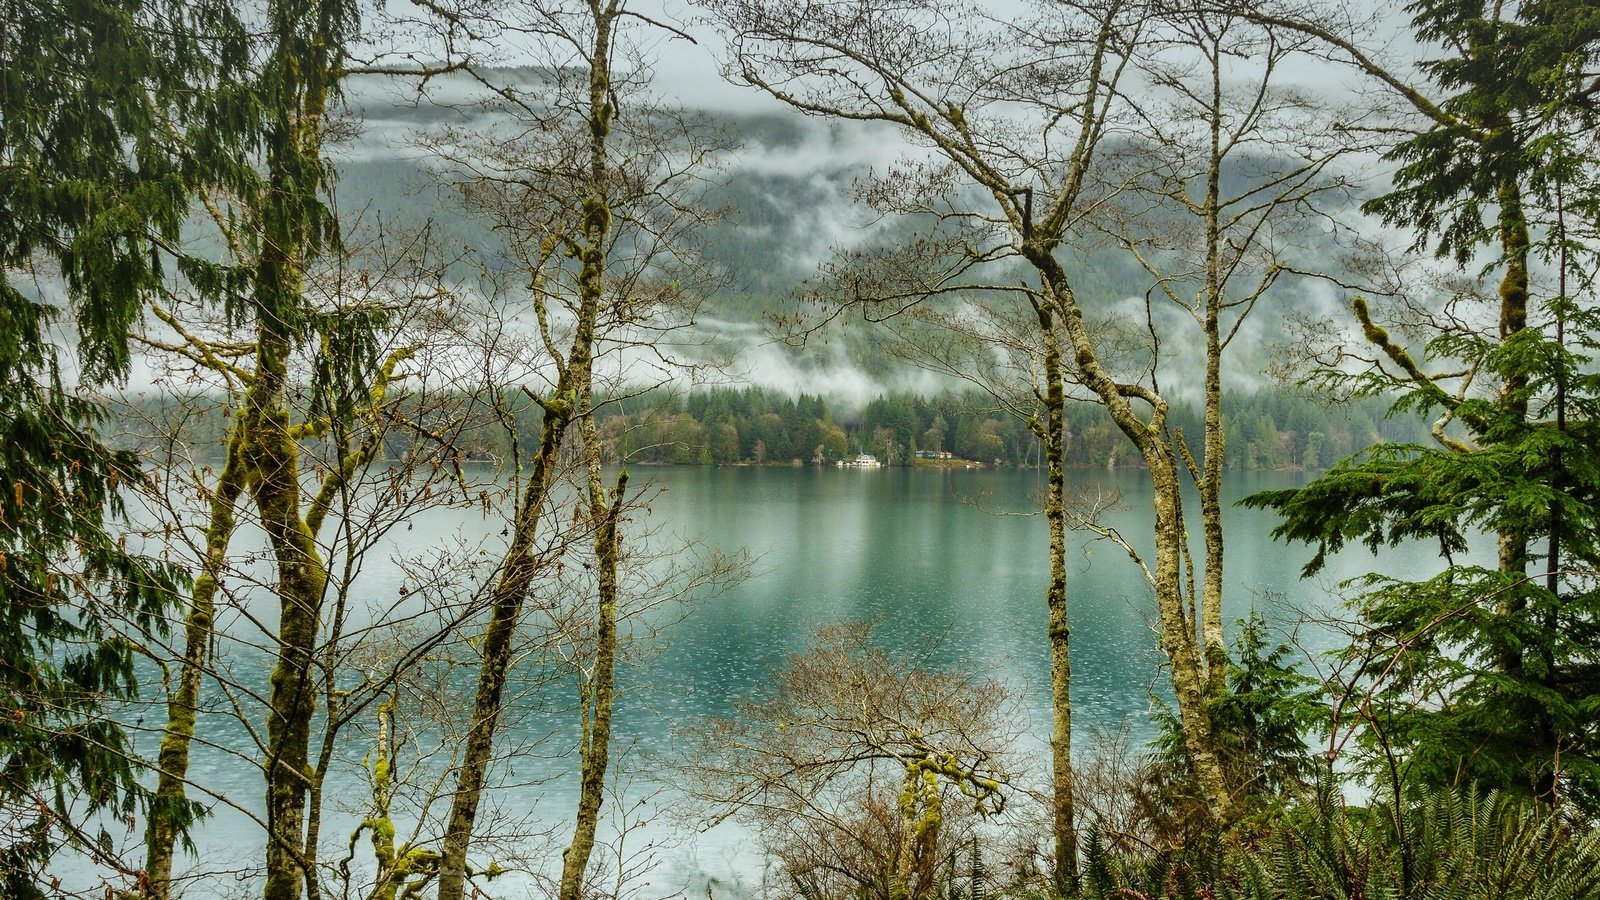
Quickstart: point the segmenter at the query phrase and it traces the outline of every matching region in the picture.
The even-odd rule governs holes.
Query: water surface
[[[649,513],[634,526],[658,529],[649,543],[663,548],[682,538],[755,556],[753,576],[723,595],[690,605],[683,618],[656,638],[646,661],[623,669],[616,728],[627,771],[647,774],[674,746],[674,733],[710,715],[729,715],[737,698],[760,694],[776,664],[804,647],[818,625],[846,619],[873,619],[882,642],[936,664],[980,665],[1012,685],[1019,699],[1019,742],[1042,749],[1048,726],[1048,664],[1043,593],[1048,572],[1044,521],[1034,513],[1043,482],[1037,471],[895,469],[647,467],[634,470],[635,494],[649,498]],[[1076,729],[1130,727],[1136,739],[1147,737],[1153,699],[1165,693],[1152,596],[1142,576],[1120,548],[1073,535],[1068,566]],[[1309,550],[1271,541],[1272,515],[1230,507],[1226,513],[1228,623],[1256,608],[1286,627],[1296,616],[1335,607],[1334,583],[1377,567],[1366,552],[1345,552],[1313,583],[1298,579]],[[646,895],[704,891],[705,878],[752,887],[762,874],[762,855],[736,825],[693,837],[668,813],[677,801],[642,777],[632,780],[633,813],[652,822],[632,839],[665,844]],[[543,739],[542,747],[516,762],[518,788],[500,794],[501,806],[553,826],[563,822],[573,806],[575,760],[564,754],[576,728],[559,697],[549,710],[525,710],[510,741]],[[504,522],[479,511],[433,510],[370,557],[362,583],[369,598],[392,598],[402,577],[386,556],[405,557],[449,536],[493,542]],[[218,721],[211,736],[228,747],[197,750],[194,777],[224,791],[246,809],[260,809],[260,774],[233,752],[248,745],[237,725]],[[1149,486],[1142,472],[1069,472],[1075,491],[1120,493],[1122,501],[1105,519],[1143,550],[1149,546]],[[222,807],[197,837],[202,867],[233,857],[243,866],[259,858],[260,830],[243,812]],[[358,820],[353,801],[361,796],[358,747],[329,788],[330,797],[353,805],[329,813],[329,834],[348,835]],[[1381,568],[1414,576],[1440,566],[1433,548],[1413,544],[1385,554]],[[1304,477],[1293,473],[1231,473],[1228,502],[1254,491],[1298,484]],[[1336,639],[1313,628],[1302,632],[1303,643],[1316,650]],[[1199,540],[1198,505],[1189,503],[1190,531]],[[249,652],[237,648],[232,662],[249,666]],[[343,838],[335,838],[329,857],[344,856]]]

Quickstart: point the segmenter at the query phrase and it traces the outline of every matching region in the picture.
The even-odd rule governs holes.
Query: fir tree
[[[1427,325],[1433,335],[1419,355],[1388,331],[1364,298],[1351,304],[1364,337],[1382,364],[1359,374],[1329,369],[1322,379],[1355,382],[1358,391],[1397,397],[1395,409],[1435,419],[1433,446],[1386,443],[1341,463],[1304,489],[1261,494],[1248,501],[1284,515],[1278,534],[1317,545],[1309,573],[1348,541],[1376,548],[1408,539],[1436,539],[1449,565],[1442,575],[1425,581],[1369,577],[1357,604],[1370,629],[1348,652],[1368,675],[1370,734],[1399,792],[1401,755],[1409,776],[1434,785],[1475,781],[1556,801],[1573,794],[1600,798],[1600,739],[1592,725],[1600,708],[1600,599],[1591,576],[1600,567],[1593,536],[1600,510],[1600,447],[1593,417],[1600,393],[1588,356],[1600,334],[1592,305],[1572,301],[1583,289],[1567,280],[1584,248],[1567,238],[1578,221],[1594,225],[1593,162],[1582,149],[1597,124],[1585,82],[1600,51],[1600,18],[1592,4],[1545,0],[1500,6],[1423,0],[1410,7],[1417,36],[1450,52],[1423,65],[1444,100],[1407,96],[1430,124],[1387,154],[1400,165],[1393,190],[1367,206],[1391,223],[1415,226],[1418,243],[1464,266],[1489,254],[1499,287],[1487,305],[1497,324],[1474,330],[1448,312]],[[1497,535],[1497,562],[1493,568],[1454,564],[1480,530]],[[1551,261],[1560,287],[1542,299],[1535,297],[1529,267],[1541,258]]]
[[[199,184],[226,180],[228,148],[249,139],[243,130],[218,127],[239,120],[220,111],[231,95],[222,89],[245,60],[245,34],[226,3],[151,1],[57,3],[7,0],[0,10],[0,228],[0,484],[0,746],[0,805],[20,818],[0,852],[0,896],[43,896],[41,871],[65,840],[102,859],[105,837],[84,832],[96,813],[131,814],[146,797],[129,735],[114,719],[115,703],[135,694],[134,647],[123,627],[160,630],[184,577],[179,568],[129,552],[108,530],[124,516],[122,491],[142,479],[135,455],[107,450],[95,430],[102,410],[78,394],[128,371],[127,329],[139,316],[144,293],[163,277],[162,263]],[[47,298],[61,286],[79,336],[75,368],[61,363],[50,329],[62,311]],[[173,810],[183,826],[192,821],[195,809]]]

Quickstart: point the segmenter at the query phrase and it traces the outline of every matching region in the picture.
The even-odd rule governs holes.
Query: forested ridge
[[[693,0],[681,7],[638,0],[0,0],[0,898],[308,900],[766,898],[777,900],[1600,900],[1600,7],[1591,0],[1414,0],[1403,7],[1289,0]],[[748,489],[742,523],[773,555],[712,545],[658,515],[663,489],[643,466],[846,465],[1030,470],[894,477],[654,470],[717,494]],[[680,626],[723,666],[711,681],[651,695],[651,668]],[[658,878],[663,860],[697,868],[693,834],[722,827],[749,882],[695,868]],[[954,527],[955,483],[1011,487],[1018,507]],[[998,584],[1021,572],[1031,614],[985,633]],[[793,567],[787,589],[737,605],[766,565]],[[834,490],[839,527],[780,491]],[[1269,562],[1281,583],[1244,583],[1240,561]],[[643,734],[643,706],[690,713]],[[713,629],[695,617],[719,600],[736,610]],[[833,620],[881,608],[888,593],[911,614]],[[1125,492],[1089,468],[1137,471]]]

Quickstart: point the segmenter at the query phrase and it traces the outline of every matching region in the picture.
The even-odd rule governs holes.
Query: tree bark
[[[317,689],[312,671],[328,574],[313,535],[300,512],[299,446],[290,426],[288,365],[304,315],[303,281],[307,258],[321,246],[328,223],[316,195],[322,186],[322,126],[339,51],[333,31],[340,16],[339,0],[298,0],[274,4],[269,13],[278,43],[270,67],[283,108],[267,137],[267,197],[260,210],[261,250],[254,278],[254,311],[256,318],[255,377],[246,394],[244,450],[252,473],[252,490],[259,519],[277,563],[279,610],[276,659],[270,678],[266,757],[266,900],[298,900],[303,886],[317,877],[307,860],[304,833],[307,793],[310,785],[309,746]]]
[[[1221,366],[1222,348],[1220,326],[1224,289],[1221,267],[1222,243],[1219,226],[1220,183],[1222,159],[1222,95],[1220,67],[1213,63],[1209,158],[1203,213],[1206,253],[1203,327],[1205,339],[1203,474],[1198,486],[1201,511],[1205,561],[1200,613],[1208,691],[1219,696],[1226,692],[1227,655],[1222,616],[1224,549],[1221,492],[1224,465],[1225,437],[1221,413]]]
[[[1210,719],[1207,688],[1201,652],[1182,586],[1181,560],[1187,546],[1181,522],[1181,493],[1174,449],[1167,441],[1164,429],[1168,403],[1158,395],[1137,385],[1118,383],[1103,366],[1058,259],[1035,244],[1026,248],[1029,260],[1044,275],[1050,298],[1073,347],[1079,379],[1098,396],[1121,431],[1133,442],[1148,466],[1153,494],[1155,564],[1152,572],[1161,627],[1160,645],[1168,660],[1185,743],[1199,787],[1214,821],[1225,822],[1231,819],[1233,799],[1221,766]],[[1142,419],[1131,406],[1130,396],[1149,404],[1152,410],[1149,420]]]
[[[1045,511],[1049,537],[1050,577],[1046,593],[1048,646],[1050,651],[1052,799],[1051,806],[1055,856],[1055,882],[1064,897],[1078,877],[1071,729],[1072,712],[1071,691],[1070,623],[1067,599],[1064,446],[1065,427],[1064,418],[1065,393],[1060,344],[1051,312],[1046,306],[1035,304],[1045,351],[1042,419],[1031,424],[1041,440],[1047,475]]]
[[[1501,186],[1498,198],[1500,206],[1499,230],[1503,257],[1506,261],[1506,269],[1499,286],[1500,307],[1499,336],[1502,343],[1527,327],[1528,305],[1530,291],[1528,261],[1531,242],[1529,228],[1523,209],[1520,189],[1516,183],[1509,180]],[[1498,559],[1500,570],[1508,574],[1526,574],[1529,553],[1527,536],[1517,529],[1504,528],[1498,534]],[[1501,388],[1503,409],[1519,420],[1526,420],[1529,411],[1526,374],[1512,373]]]
[[[1498,196],[1500,210],[1498,226],[1501,246],[1506,268],[1499,285],[1500,310],[1499,335],[1502,344],[1526,327],[1530,287],[1529,283],[1528,256],[1531,240],[1518,185],[1510,179],[1501,185]],[[1519,578],[1525,576],[1529,560],[1529,542],[1525,531],[1514,526],[1502,526],[1497,533],[1497,565],[1501,573]],[[1528,414],[1527,377],[1520,373],[1510,373],[1502,386],[1501,405],[1504,412],[1519,420],[1526,420]],[[1498,653],[1498,666],[1504,672],[1519,672],[1523,667],[1522,649],[1515,646],[1503,646]],[[1527,603],[1519,590],[1506,591],[1499,605],[1501,616],[1508,618],[1519,614]]]
[[[571,414],[571,401],[558,397],[546,405],[540,443],[513,529],[513,537],[491,597],[491,615],[484,632],[483,653],[475,701],[441,851],[438,900],[461,900],[465,892],[466,857],[502,707],[503,691],[510,664],[513,639],[524,600],[541,565],[534,552],[534,542]],[[568,381],[563,378],[557,391]]]
[[[462,900],[465,890],[466,856],[500,714],[512,643],[523,602],[540,566],[533,552],[534,537],[556,468],[557,456],[580,399],[589,395],[596,324],[605,288],[606,248],[612,224],[607,185],[607,140],[615,113],[610,97],[610,41],[619,1],[590,0],[589,6],[596,30],[588,61],[590,68],[587,112],[590,136],[586,195],[583,201],[578,284],[579,303],[573,342],[553,400],[546,403],[540,446],[514,529],[513,538],[491,600],[491,618],[484,638],[484,655],[475,705],[446,831],[440,866],[438,900]]]
[[[583,720],[580,737],[580,790],[573,836],[562,857],[563,864],[558,900],[580,900],[596,834],[610,752],[617,642],[619,533],[618,521],[628,479],[626,471],[620,473],[608,502],[602,479],[601,460],[592,408],[587,401],[581,424],[587,457],[590,516],[595,525],[594,543],[598,588],[596,622],[596,644],[593,676],[582,685]]]
[[[928,894],[932,885],[939,830],[942,822],[942,806],[937,766],[931,758],[911,759],[906,766],[899,803],[901,833],[889,890],[890,900],[920,900]]]
[[[310,785],[309,744],[317,691],[312,669],[328,575],[313,536],[300,513],[298,445],[290,431],[286,395],[289,340],[272,322],[263,320],[257,347],[259,366],[247,403],[247,452],[255,475],[253,491],[261,523],[277,562],[280,611],[276,663],[270,677],[267,760],[265,764],[267,788],[266,900],[297,900],[307,879],[316,877],[305,862],[304,830],[307,792]]]
[[[167,720],[158,756],[158,781],[150,806],[146,840],[146,896],[154,900],[168,900],[170,885],[179,820],[185,818],[179,810],[187,800],[186,787],[190,749],[194,735],[203,674],[208,661],[215,617],[215,600],[228,545],[236,525],[235,506],[247,483],[240,416],[236,414],[231,424],[224,464],[210,497],[209,515],[200,575],[196,578],[185,623],[185,649],[176,690],[169,699]]]

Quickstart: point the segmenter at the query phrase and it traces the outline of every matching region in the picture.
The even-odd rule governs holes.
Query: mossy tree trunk
[[[1225,448],[1225,433],[1221,416],[1222,392],[1221,361],[1222,357],[1221,318],[1225,292],[1221,256],[1223,251],[1219,220],[1221,167],[1223,162],[1222,129],[1223,104],[1220,65],[1214,63],[1211,68],[1211,101],[1208,108],[1210,149],[1207,159],[1205,195],[1202,204],[1205,256],[1202,327],[1205,341],[1204,350],[1203,474],[1197,480],[1201,513],[1205,562],[1199,612],[1208,690],[1219,697],[1226,691],[1228,659],[1222,621],[1224,542],[1221,495]]]
[[[1520,187],[1513,178],[1504,179],[1498,193],[1499,208],[1498,237],[1505,268],[1499,286],[1500,313],[1498,331],[1502,347],[1527,328],[1530,293],[1529,254],[1531,250],[1531,236]],[[1497,561],[1499,570],[1519,589],[1530,565],[1530,541],[1527,531],[1514,525],[1504,525],[1497,532]],[[1521,424],[1529,419],[1529,377],[1525,371],[1510,371],[1506,375],[1499,399],[1505,417]],[[1515,679],[1528,678],[1527,657],[1537,653],[1537,642],[1506,641],[1497,650],[1499,669]],[[1540,769],[1533,781],[1534,797],[1553,804],[1561,798],[1559,754]],[[1559,747],[1558,733],[1550,714],[1536,703],[1529,704],[1529,716],[1545,747]],[[1499,605],[1499,614],[1509,622],[1526,616],[1527,598],[1522,589],[1508,590]],[[1559,556],[1559,525],[1552,505],[1552,519],[1549,529],[1551,557],[1547,564],[1552,592],[1559,586],[1555,561]],[[1548,655],[1533,663],[1545,672],[1539,679],[1546,690],[1560,692],[1555,669]]]
[[[439,855],[434,851],[397,843],[395,826],[391,814],[394,786],[393,729],[398,697],[391,695],[380,702],[376,709],[378,728],[375,744],[367,763],[372,786],[372,798],[370,814],[350,838],[350,849],[353,857],[355,844],[364,831],[368,833],[377,872],[376,882],[368,900],[407,900],[418,897],[437,874]]]
[[[1044,347],[1043,370],[1044,389],[1040,394],[1040,412],[1029,424],[1041,443],[1047,482],[1044,510],[1048,530],[1050,575],[1046,593],[1047,639],[1050,656],[1051,717],[1051,813],[1057,889],[1065,894],[1078,879],[1078,846],[1075,813],[1072,743],[1071,659],[1066,558],[1066,485],[1064,459],[1065,447],[1065,385],[1060,340],[1050,308],[1036,301],[1034,306]]]
[[[621,472],[608,498],[602,477],[601,454],[591,401],[586,397],[581,424],[585,446],[589,516],[592,528],[597,588],[593,669],[586,675],[581,673],[580,786],[573,836],[562,856],[562,871],[558,894],[559,900],[582,900],[585,877],[594,846],[610,754],[618,632],[618,565],[620,553],[619,519],[628,479],[626,471]]]
[[[571,249],[579,261],[577,311],[572,342],[562,366],[554,398],[541,403],[545,411],[539,447],[492,596],[490,619],[485,631],[477,694],[444,837],[437,900],[461,900],[465,895],[468,850],[502,709],[503,692],[511,660],[511,651],[524,600],[541,568],[533,546],[556,470],[557,459],[569,429],[590,392],[597,323],[605,294],[606,254],[613,224],[608,187],[608,139],[616,112],[612,99],[610,73],[612,31],[621,12],[620,0],[587,4],[595,30],[587,54],[589,73],[586,105],[588,148],[580,232]]]
[[[556,398],[543,402],[544,414],[540,439],[512,529],[512,541],[503,559],[490,600],[490,617],[484,629],[477,690],[442,845],[438,897],[442,900],[459,900],[466,895],[467,853],[501,715],[503,694],[510,666],[515,635],[524,602],[541,565],[534,548],[539,526],[556,472],[558,458],[573,414],[569,375],[564,375],[558,384]]]
[[[889,892],[889,900],[921,900],[929,894],[934,886],[933,872],[943,811],[940,790],[939,774],[936,767],[924,764],[929,760],[917,759],[906,766],[899,800],[900,824],[900,843],[895,856]]]
[[[306,881],[315,877],[304,841],[307,793],[311,785],[309,750],[312,721],[316,712],[318,687],[313,670],[328,574],[315,540],[301,513],[299,447],[290,430],[286,391],[288,339],[270,324],[264,324],[259,335],[257,381],[248,395],[246,451],[256,474],[252,488],[260,521],[276,561],[279,608],[276,658],[270,677],[265,770],[267,789],[266,899],[297,900]]]
[[[270,674],[264,769],[266,785],[265,899],[298,900],[304,887],[316,884],[315,849],[305,843],[306,804],[311,778],[309,747],[318,689],[313,671],[328,573],[312,531],[302,515],[299,446],[291,423],[289,365],[310,317],[303,292],[307,262],[337,240],[336,226],[320,199],[328,175],[321,155],[324,118],[342,60],[341,39],[353,13],[343,0],[277,0],[267,11],[276,46],[268,65],[266,94],[275,105],[266,141],[266,182],[257,213],[260,248],[254,275],[252,306],[256,322],[255,371],[245,397],[242,448],[252,474],[251,487],[259,522],[275,558],[279,609],[274,666]]]
[[[1157,601],[1161,648],[1167,657],[1185,743],[1199,788],[1213,819],[1223,823],[1232,817],[1233,797],[1222,768],[1211,721],[1207,680],[1192,610],[1192,600],[1185,591],[1182,564],[1188,541],[1182,524],[1182,499],[1176,452],[1165,432],[1168,401],[1142,385],[1118,382],[1100,361],[1080,307],[1073,296],[1064,271],[1053,254],[1030,245],[1029,258],[1043,274],[1072,347],[1082,383],[1095,394],[1120,430],[1133,442],[1150,471],[1155,557],[1150,573]],[[1149,406],[1148,419],[1134,409],[1133,400]]]
[[[1524,213],[1520,188],[1514,180],[1506,179],[1498,191],[1499,209],[1498,236],[1505,269],[1498,289],[1500,303],[1498,333],[1502,345],[1528,327],[1528,307],[1530,292],[1528,260],[1531,244],[1529,226]],[[1504,526],[1497,532],[1497,561],[1500,572],[1520,578],[1525,576],[1529,561],[1529,543],[1526,533],[1513,526]],[[1528,378],[1524,372],[1510,372],[1501,386],[1500,401],[1504,414],[1519,422],[1527,421],[1529,409]],[[1498,653],[1501,670],[1513,673],[1520,671],[1523,665],[1521,648],[1505,646]],[[1522,591],[1508,591],[1501,605],[1503,614],[1509,617],[1519,614],[1526,604]]]
[[[395,827],[390,812],[393,783],[393,761],[389,745],[395,701],[391,698],[380,703],[377,710],[379,724],[371,765],[373,808],[370,823],[370,838],[378,871],[377,888],[374,893],[375,900],[393,900],[406,875],[398,871]]]
[[[157,785],[149,808],[146,841],[146,895],[154,900],[168,900],[176,841],[184,821],[181,817],[187,796],[186,783],[204,672],[208,665],[215,618],[215,596],[220,585],[228,544],[236,526],[235,507],[247,484],[247,468],[242,445],[242,418],[236,414],[230,425],[225,461],[211,492],[201,571],[194,583],[189,608],[185,618],[185,647],[176,690],[169,696],[166,722],[159,752]]]

